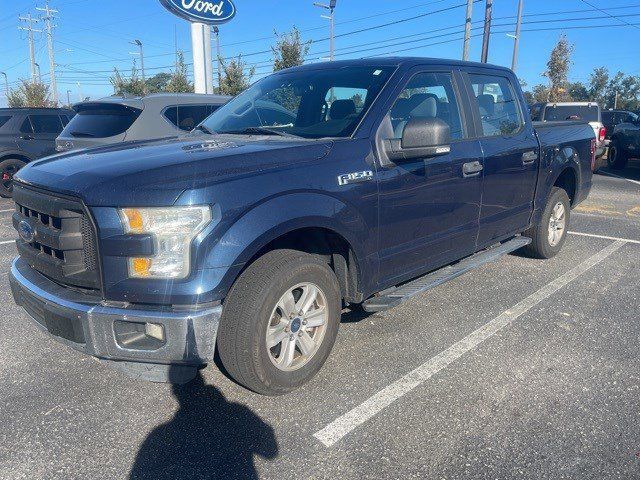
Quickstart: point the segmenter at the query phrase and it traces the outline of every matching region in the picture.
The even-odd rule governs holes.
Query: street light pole
[[[329,5],[314,2],[313,5],[322,8],[329,10],[330,12],[329,16],[323,15],[320,17],[330,20],[330,34],[329,38],[330,42],[330,61],[334,61],[334,11],[336,4],[336,0],[330,0]]]
[[[518,54],[520,35],[521,24],[522,18],[523,4],[523,0],[519,0],[518,7],[516,27],[514,39],[514,47],[512,61],[512,70],[514,71],[516,70]]]
[[[5,81],[5,86],[7,102],[8,102],[9,94],[10,93],[9,90],[8,78],[6,72],[0,72],[4,77]]]
[[[67,89],[66,93],[67,95],[67,103],[68,107],[72,107],[71,106],[70,96],[71,90]]]
[[[130,44],[137,45],[139,48],[140,64],[141,70],[141,74],[143,85],[143,93],[146,93],[146,89],[145,72],[144,64],[143,45],[141,41],[137,39],[136,39]]]
[[[39,83],[42,83],[41,73],[40,69],[40,65],[38,63],[34,63],[34,64],[36,68],[36,72],[37,78]]]
[[[218,91],[219,95],[222,92],[220,92],[222,76],[221,56],[219,36],[219,27],[214,24],[213,29],[215,36],[216,53],[217,67]]]

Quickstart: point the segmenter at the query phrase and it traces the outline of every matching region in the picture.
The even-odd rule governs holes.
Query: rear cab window
[[[0,115],[0,128],[2,128],[12,117],[11,115]]]
[[[570,120],[592,122],[600,122],[599,108],[597,104],[587,105],[552,105],[554,104],[545,106],[544,119],[546,121],[563,121]]]
[[[96,104],[78,105],[76,114],[69,122],[63,130],[63,136],[83,138],[104,138],[111,137],[122,134],[133,124],[140,114],[142,110],[123,105],[103,103],[105,104]]]
[[[497,136],[510,136],[521,132],[525,126],[525,122],[521,106],[510,80],[506,77],[493,75],[469,73],[469,78],[475,99],[472,103],[477,110],[481,121],[481,132],[484,137]]]

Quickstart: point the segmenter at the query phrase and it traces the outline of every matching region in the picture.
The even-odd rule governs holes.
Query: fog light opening
[[[123,348],[133,350],[156,350],[165,345],[166,339],[164,325],[155,323],[143,323],[123,321],[118,320],[113,323],[114,334],[117,345]]]

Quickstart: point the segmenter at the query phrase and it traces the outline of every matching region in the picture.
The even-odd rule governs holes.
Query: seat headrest
[[[330,118],[334,120],[346,118],[348,116],[356,113],[356,109],[355,102],[350,99],[342,99],[338,100],[334,100],[331,105],[329,113]]]
[[[439,101],[437,95],[428,93],[426,94],[417,94],[412,96],[411,100],[418,103],[414,103],[414,107],[411,111],[411,116],[414,117],[436,118],[438,111],[438,105]],[[415,101],[413,97],[417,97]]]
[[[489,94],[481,94],[476,97],[479,105],[481,115],[493,115],[495,111],[495,100],[493,96]]]

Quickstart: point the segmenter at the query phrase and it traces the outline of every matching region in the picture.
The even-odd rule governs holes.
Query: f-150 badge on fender
[[[354,172],[340,175],[337,177],[339,185],[348,185],[346,184],[368,181],[373,179],[373,172],[369,170],[365,170],[367,171]]]

